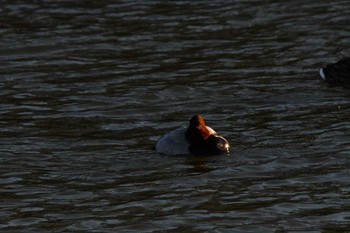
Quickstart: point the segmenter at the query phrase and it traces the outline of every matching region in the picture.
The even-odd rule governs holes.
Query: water
[[[3,0],[0,9],[0,153],[0,232],[306,232],[346,232],[350,225],[350,163],[349,156],[350,142],[348,118],[350,110],[350,91],[340,88],[328,88],[317,75],[320,66],[349,54],[349,33],[350,7],[347,1],[220,1],[86,1],[82,2],[47,0],[43,1]],[[150,149],[160,135],[182,125],[187,125],[189,118],[196,113],[202,114],[208,124],[230,141],[232,148],[229,156],[200,157],[186,156],[160,156]]]

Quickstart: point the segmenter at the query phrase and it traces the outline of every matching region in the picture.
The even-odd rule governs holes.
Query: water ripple
[[[340,0],[330,3],[319,1],[307,2],[203,1],[134,1],[104,2],[90,1],[79,2],[50,0],[37,2],[13,1],[5,0],[0,11],[0,57],[2,81],[0,85],[0,158],[1,232],[68,232],[73,231],[124,232],[137,231],[148,232],[163,231],[240,232],[283,231],[345,232],[349,226],[349,163],[347,155],[350,148],[348,118],[350,96],[346,90],[329,88],[318,78],[318,67],[348,54],[348,17],[350,10],[348,2]],[[195,113],[201,113],[210,125],[229,140],[232,147],[230,155],[221,157],[161,156],[154,153],[151,148],[160,135],[182,125]]]

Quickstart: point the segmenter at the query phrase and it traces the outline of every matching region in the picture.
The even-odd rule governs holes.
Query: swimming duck
[[[199,115],[195,115],[190,119],[189,127],[181,127],[174,130],[162,136],[157,142],[155,146],[155,149],[158,153],[172,155],[190,154],[199,155],[214,155],[228,153],[229,151],[229,144],[227,140],[223,137],[218,135],[214,130],[206,125],[204,119]]]
[[[341,86],[348,88],[350,88],[350,57],[348,57],[342,59],[335,63],[331,63],[320,69],[320,76],[327,82],[330,87]]]

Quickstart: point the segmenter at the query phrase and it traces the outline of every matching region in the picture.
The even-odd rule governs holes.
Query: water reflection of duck
[[[330,87],[341,86],[348,88],[350,88],[350,57],[348,57],[342,59],[335,63],[331,63],[320,69],[320,76],[328,83]]]
[[[191,119],[188,128],[181,127],[170,132],[162,136],[157,142],[155,146],[155,149],[158,153],[172,155],[186,154],[203,155],[213,155],[227,153],[229,152],[229,144],[227,140],[221,136],[220,136],[211,128],[206,125],[204,119],[199,115],[194,115]]]

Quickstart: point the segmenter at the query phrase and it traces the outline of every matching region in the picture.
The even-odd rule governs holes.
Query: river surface
[[[348,232],[350,225],[350,91],[342,88],[330,88],[317,76],[320,67],[350,54],[350,1],[253,1],[239,0],[193,1],[121,0],[117,1],[13,0],[1,0],[0,12],[0,232],[282,232]],[[155,153],[151,148],[161,135],[182,125],[186,126],[191,116],[198,113],[203,116],[207,123],[230,142],[231,150],[229,156],[166,156]]]

